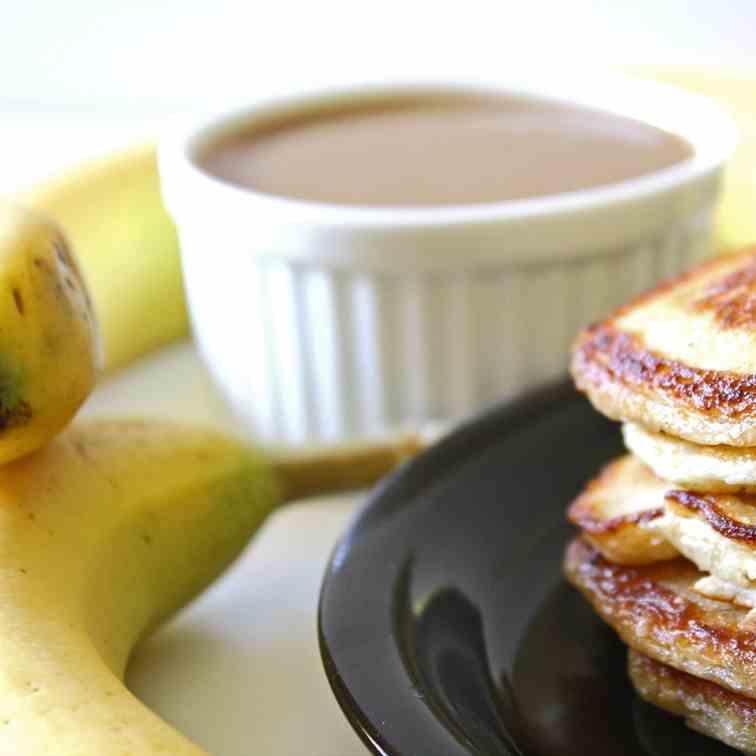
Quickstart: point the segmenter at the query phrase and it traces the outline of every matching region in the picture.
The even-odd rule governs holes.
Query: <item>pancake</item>
[[[756,606],[756,588],[746,588],[711,575],[698,579],[693,588],[699,593],[707,597],[729,602],[741,607],[752,609]],[[744,621],[756,626],[754,612],[750,612]]]
[[[610,562],[632,566],[656,563],[683,555],[693,562],[699,570],[714,577],[696,583],[696,588],[708,596],[733,601],[747,608],[756,608],[756,494],[705,493],[673,489],[635,456],[626,455],[609,463],[572,503],[567,512],[568,519],[580,529],[582,536]]]
[[[568,509],[568,519],[581,529],[583,536],[609,560],[616,563],[634,565],[646,564],[677,557],[679,553],[650,525],[663,514],[664,495],[670,487],[634,456],[626,455],[608,464],[574,501]]]
[[[746,589],[756,589],[756,495],[740,494],[710,494],[673,490],[666,493],[663,516],[655,519],[654,526],[663,536],[702,571],[710,573],[721,581]]]
[[[678,559],[645,566],[631,567],[609,563],[593,546],[578,538],[568,547],[565,559],[565,572],[569,580],[586,596],[598,613],[632,649],[681,671],[712,682],[736,693],[756,699],[756,630],[744,620],[749,611],[729,603],[706,598],[695,591],[692,586],[703,576],[688,560]]]
[[[623,434],[626,446],[658,475],[678,488],[715,493],[724,492],[743,492],[756,493],[756,447],[704,446],[679,439],[663,433],[654,433],[634,423],[624,423]]]
[[[602,322],[585,329],[574,344],[571,368],[576,384],[602,413],[614,419],[639,423],[653,431],[661,431],[702,445],[756,446],[756,249],[711,261],[633,301]]]
[[[635,689],[643,699],[675,715],[684,717],[687,725],[698,732],[721,741],[747,754],[756,754],[756,701],[732,692],[712,683],[685,673],[631,650],[628,657],[628,673]]]

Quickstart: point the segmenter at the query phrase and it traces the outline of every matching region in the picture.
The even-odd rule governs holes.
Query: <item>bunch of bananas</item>
[[[268,514],[282,502],[309,494],[369,484],[414,451],[414,440],[300,456],[276,456],[212,432],[160,422],[70,422],[96,382],[104,345],[105,367],[112,370],[186,331],[174,230],[160,206],[153,152],[145,150],[106,165],[94,166],[40,190],[32,199],[62,220],[62,229],[44,215],[0,204],[0,754],[86,756],[203,753],[148,709],[123,686],[123,673],[133,644],[212,581],[239,553]],[[67,241],[69,236],[81,251],[80,266]],[[161,312],[160,323],[144,322],[154,312]]]

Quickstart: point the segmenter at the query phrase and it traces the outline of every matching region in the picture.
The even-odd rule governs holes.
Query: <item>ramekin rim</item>
[[[204,116],[161,140],[158,148],[162,177],[179,167],[184,178],[193,178],[208,192],[216,192],[220,206],[233,210],[245,204],[281,217],[322,225],[366,227],[386,226],[419,228],[543,218],[595,210],[679,190],[720,169],[731,155],[737,142],[737,132],[733,121],[723,109],[706,97],[662,83],[615,73],[583,73],[577,81],[568,72],[552,79],[513,79],[499,78],[418,80],[409,82],[369,82],[309,91],[298,91],[223,108]],[[632,179],[582,190],[502,202],[422,207],[392,206],[360,206],[314,202],[263,193],[225,181],[203,170],[194,159],[197,147],[253,118],[255,114],[269,115],[287,108],[320,107],[339,98],[382,97],[425,92],[496,92],[534,98],[572,101],[612,111],[597,99],[583,94],[586,87],[640,89],[651,98],[674,98],[681,107],[685,105],[717,128],[717,146],[703,144],[695,138],[695,131],[673,130],[689,143],[695,152],[692,157],[672,166]],[[573,88],[560,96],[562,83]],[[701,119],[691,119],[697,126]],[[639,118],[649,124],[651,119]]]

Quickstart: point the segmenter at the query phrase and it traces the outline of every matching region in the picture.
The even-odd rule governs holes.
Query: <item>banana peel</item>
[[[102,336],[105,374],[120,369],[146,353],[186,336],[189,329],[176,230],[162,203],[155,148],[151,145],[140,145],[82,165],[35,187],[18,200],[51,216],[63,229],[76,254],[93,300]]]
[[[162,422],[78,422],[37,453],[0,468],[0,753],[16,756],[108,756],[193,755],[205,753],[137,700],[123,685],[124,672],[133,646],[159,623],[199,593],[234,560],[267,516],[290,497],[371,483],[417,450],[418,442],[411,437],[381,446],[339,450],[302,457],[279,457],[215,433]]]
[[[47,219],[11,205],[0,203],[0,465],[41,447],[69,422],[94,386],[99,358],[98,333],[88,294],[79,272],[76,261],[58,227]]]

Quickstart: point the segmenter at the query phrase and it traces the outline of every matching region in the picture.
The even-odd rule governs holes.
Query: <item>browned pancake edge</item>
[[[756,701],[745,696],[729,691],[718,685],[672,668],[631,649],[628,656],[628,673],[636,691],[646,701],[675,715],[683,717],[691,728],[703,734],[721,741],[745,753],[756,753]]]
[[[749,697],[756,697],[756,632],[741,625],[747,611],[723,602],[706,599],[692,591],[692,585],[702,576],[690,562],[680,559],[644,566],[630,567],[610,563],[591,545],[579,538],[568,545],[564,565],[567,579],[582,592],[598,613],[630,647],[656,660]]]

